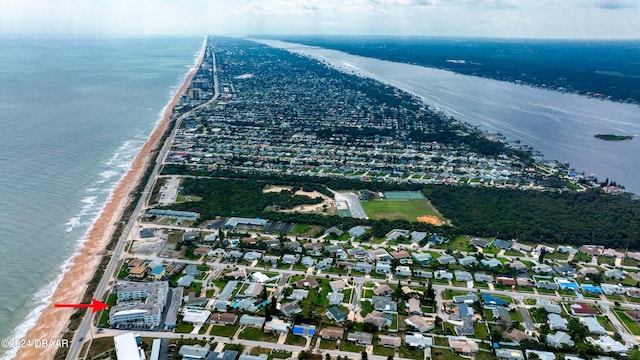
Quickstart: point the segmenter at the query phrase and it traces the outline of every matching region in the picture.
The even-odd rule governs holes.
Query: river
[[[273,47],[280,48],[312,58],[345,72],[359,74],[393,86],[418,96],[428,105],[457,119],[474,125],[491,133],[501,133],[510,141],[518,140],[541,152],[545,159],[567,162],[577,171],[596,176],[601,180],[607,178],[624,186],[627,191],[640,195],[640,138],[624,141],[606,141],[595,138],[594,134],[640,135],[640,106],[596,99],[574,94],[564,93],[507,82],[458,74],[444,70],[353,55],[338,51],[275,40],[254,40]]]

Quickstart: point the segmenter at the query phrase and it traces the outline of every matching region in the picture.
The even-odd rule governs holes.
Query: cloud
[[[435,0],[370,0],[370,2],[376,5],[393,6],[431,6],[435,5],[439,2]]]
[[[629,8],[634,8],[638,6],[638,2],[633,0],[602,0],[604,1],[599,1],[594,5],[598,8],[609,10],[613,10]]]

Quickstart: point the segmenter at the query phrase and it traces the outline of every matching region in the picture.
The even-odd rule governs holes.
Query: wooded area
[[[172,205],[171,209],[196,211],[201,213],[201,219],[211,219],[217,216],[244,216],[323,226],[339,226],[344,229],[361,224],[372,227],[371,236],[381,237],[393,228],[437,232],[445,236],[462,234],[510,239],[517,238],[521,241],[555,243],[578,245],[589,243],[618,248],[640,249],[640,202],[634,199],[631,194],[607,194],[597,189],[581,192],[546,192],[477,187],[407,184],[373,183],[347,179],[287,176],[283,175],[265,176],[261,174],[225,172],[224,176],[237,178],[185,179],[183,183],[185,193],[203,197],[200,201]],[[435,207],[447,218],[452,221],[453,226],[435,226],[402,220],[365,220],[313,214],[286,213],[266,210],[270,206],[290,207],[303,203],[312,203],[313,199],[303,196],[293,196],[289,193],[262,193],[265,185],[282,185],[315,190],[330,194],[329,188],[335,190],[351,190],[368,189],[374,191],[407,190],[422,190]],[[221,175],[223,173],[208,173],[207,175]]]

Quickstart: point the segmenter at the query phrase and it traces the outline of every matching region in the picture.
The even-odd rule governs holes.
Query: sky
[[[0,0],[0,35],[55,36],[119,36],[230,34],[279,34],[443,36],[514,38],[616,39],[640,39],[640,0],[222,0]]]

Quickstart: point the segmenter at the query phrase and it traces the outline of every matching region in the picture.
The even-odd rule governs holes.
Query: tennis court
[[[384,192],[384,199],[391,200],[425,200],[426,198],[422,192],[416,191],[391,191],[387,192]]]

